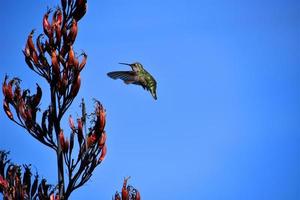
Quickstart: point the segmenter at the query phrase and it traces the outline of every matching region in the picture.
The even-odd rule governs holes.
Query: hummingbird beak
[[[131,66],[131,64],[125,63],[119,63],[119,64]]]

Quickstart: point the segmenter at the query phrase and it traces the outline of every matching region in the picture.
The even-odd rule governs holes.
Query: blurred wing
[[[115,71],[107,73],[108,76],[113,79],[120,79],[124,81],[126,83],[134,83],[136,80],[136,73],[132,71]]]

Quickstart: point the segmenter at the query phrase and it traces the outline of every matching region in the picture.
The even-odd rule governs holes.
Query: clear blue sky
[[[79,95],[68,113],[74,116],[80,112],[79,104],[81,97],[85,97],[89,111],[92,111],[92,96],[103,102],[107,110],[108,155],[102,165],[97,168],[90,182],[73,194],[72,199],[110,199],[116,190],[121,188],[124,176],[132,176],[130,183],[137,187],[145,200],[187,199],[224,200],[293,200],[300,199],[300,10],[300,0],[246,0],[242,1],[226,0],[130,0],[93,1],[89,0],[87,16],[79,24],[79,33],[74,50],[80,53],[83,48],[89,56],[87,65],[82,75],[82,86]],[[45,88],[42,109],[48,105],[48,89],[44,81],[36,76],[25,64],[21,50],[31,29],[36,28],[38,33],[42,31],[42,18],[47,6],[51,7],[58,4],[58,0],[21,1],[10,0],[1,2],[0,13],[1,22],[0,39],[0,77],[4,78],[5,72],[12,76],[18,76],[23,79],[22,87],[33,89],[36,81]],[[43,177],[53,183],[56,179],[56,163],[54,152],[37,142],[9,120],[1,108],[0,115],[0,148],[10,150],[12,160],[18,163],[32,163]],[[126,86],[120,81],[113,81],[105,75],[109,71],[129,68],[116,63],[140,61],[158,81],[158,100],[154,101],[149,93],[136,86]]]

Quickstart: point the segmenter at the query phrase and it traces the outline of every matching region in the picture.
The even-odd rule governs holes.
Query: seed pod
[[[83,135],[83,126],[82,121],[79,117],[77,120],[78,126],[78,140],[79,144],[81,144],[84,136]]]
[[[23,185],[26,186],[25,189],[27,195],[30,195],[31,183],[31,174],[32,176],[31,172],[30,165],[29,166],[27,165],[23,165],[23,166],[25,170],[23,177]]]
[[[70,137],[70,146],[69,151],[72,152],[74,145],[74,132],[71,132]]]

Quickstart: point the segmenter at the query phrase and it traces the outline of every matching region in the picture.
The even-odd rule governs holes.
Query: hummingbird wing
[[[137,77],[135,72],[131,71],[112,71],[114,72],[110,72],[106,74],[111,78],[117,80],[115,79],[120,79],[124,81],[124,82],[128,84],[131,83],[135,83],[136,81],[136,77]]]

